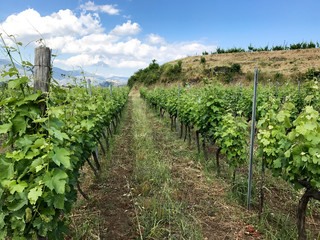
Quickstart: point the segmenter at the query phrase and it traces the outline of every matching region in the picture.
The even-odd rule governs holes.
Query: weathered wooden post
[[[34,70],[34,91],[35,93],[38,89],[39,90],[43,93],[43,97],[45,98],[49,91],[50,82],[51,74],[51,48],[41,46],[35,49]],[[46,103],[42,101],[39,105],[40,111],[41,109],[41,114],[44,114],[46,110]]]
[[[50,82],[51,68],[51,49],[47,47],[43,47],[41,46],[35,49],[34,70],[34,91],[35,93],[37,90],[41,90],[44,94],[45,93],[49,91]]]

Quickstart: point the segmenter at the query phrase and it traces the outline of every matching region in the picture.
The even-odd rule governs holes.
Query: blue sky
[[[205,50],[209,52],[214,51],[217,47],[226,48],[238,47],[245,48],[250,44],[256,47],[264,46],[281,45],[285,42],[289,44],[304,41],[320,41],[320,1],[316,0],[299,1],[295,0],[247,0],[243,1],[233,0],[122,0],[115,1],[109,0],[59,0],[51,1],[29,0],[0,0],[0,31],[15,35],[25,45],[29,43],[28,47],[22,49],[25,57],[32,62],[33,49],[36,45],[35,41],[40,38],[40,32],[46,43],[58,55],[54,62],[55,66],[67,69],[77,69],[81,67],[85,70],[102,75],[130,76],[140,68],[144,68],[154,59],[161,63],[192,55],[200,54]]]

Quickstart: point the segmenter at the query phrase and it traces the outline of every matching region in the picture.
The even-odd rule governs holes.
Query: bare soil
[[[132,155],[131,142],[132,138],[131,134],[132,120],[131,114],[132,110],[130,102],[127,109],[127,113],[115,138],[112,151],[110,156],[109,163],[105,163],[107,157],[101,156],[104,165],[101,175],[101,179],[95,179],[88,167],[83,170],[83,180],[82,187],[85,193],[89,195],[90,201],[85,201],[79,193],[78,200],[80,207],[74,209],[71,218],[73,223],[71,226],[73,234],[80,225],[86,224],[90,225],[90,229],[83,233],[81,239],[112,239],[116,240],[125,239],[135,239],[137,235],[134,210],[130,192],[129,181],[133,168],[132,161]],[[88,221],[87,216],[96,215]]]

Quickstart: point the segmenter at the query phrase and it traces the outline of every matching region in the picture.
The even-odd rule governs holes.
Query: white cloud
[[[124,61],[120,61],[115,67],[120,68],[128,68],[139,69],[144,68],[148,66],[148,63],[143,61],[129,60],[130,61],[126,60],[122,60]]]
[[[181,42],[169,43],[161,36],[153,33],[147,34],[140,40],[136,35],[142,31],[141,26],[137,23],[129,20],[121,25],[116,25],[110,32],[105,32],[98,13],[89,13],[83,12],[77,15],[68,9],[59,11],[46,16],[42,16],[36,11],[32,9],[28,9],[24,11],[10,16],[4,22],[0,23],[0,34],[3,28],[8,34],[14,34],[18,40],[25,44],[38,39],[43,36],[48,47],[58,52],[58,56],[55,60],[55,64],[65,68],[76,67],[90,67],[99,66],[99,68],[110,69],[109,73],[116,72],[126,71],[132,73],[138,69],[148,66],[152,59],[156,59],[160,64],[170,61],[205,51],[214,51],[217,47],[208,45],[196,41],[190,42]],[[93,2],[87,2],[87,8],[95,6]]]
[[[88,1],[88,2],[82,5],[80,5],[80,9],[84,10],[85,11],[90,11],[101,12],[108,13],[110,15],[119,15],[120,10],[115,7],[118,5],[95,5],[95,3],[91,1]]]
[[[121,24],[123,25],[118,25],[112,30],[110,32],[111,35],[122,36],[136,35],[137,34],[141,31],[141,28],[139,24],[137,23],[131,23],[131,20],[126,21],[128,22]]]
[[[68,66],[77,67],[82,67],[94,65],[101,63],[103,63],[105,59],[98,55],[83,54],[79,54],[69,58],[66,60],[60,60],[58,59],[54,61],[57,63],[61,63]]]
[[[154,34],[153,35],[152,33],[148,35],[147,38],[147,42],[151,44],[165,44],[165,39],[158,35]]]
[[[33,9],[28,9],[18,14],[14,14],[9,16],[5,21],[1,23],[1,27],[4,31],[10,35],[14,35],[18,37],[21,41],[25,42],[34,41],[40,38],[44,37],[45,39],[53,37],[58,37],[73,36],[77,37],[95,33],[99,33],[103,31],[103,29],[101,25],[99,16],[95,14],[82,14],[78,17],[69,9],[59,11],[48,16],[41,16],[38,12]]]

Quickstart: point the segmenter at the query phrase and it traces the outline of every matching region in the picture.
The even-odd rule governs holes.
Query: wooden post
[[[38,90],[40,90],[44,93],[49,91],[51,67],[51,51],[49,48],[40,46],[42,47],[35,48],[35,58],[34,63],[35,61],[34,68],[34,93]]]
[[[43,93],[43,98],[45,98],[49,91],[51,72],[51,51],[49,48],[41,46],[35,49],[34,79],[34,93],[39,90]],[[38,104],[41,112],[41,114],[44,114],[46,110],[46,102],[42,102]]]

